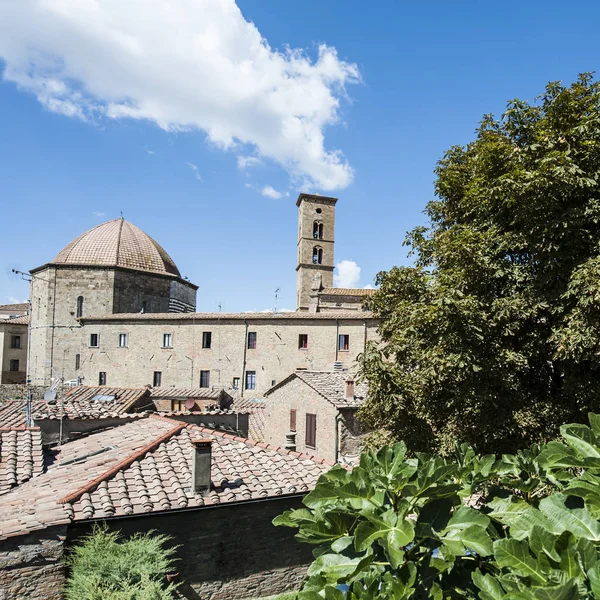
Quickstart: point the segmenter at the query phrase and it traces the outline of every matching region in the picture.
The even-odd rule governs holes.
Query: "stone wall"
[[[0,323],[0,384],[4,384],[25,383],[26,379],[27,347],[28,339],[28,329],[27,325],[21,324],[13,324],[9,323]],[[11,360],[19,360],[19,371],[10,371]],[[18,336],[20,339],[20,348],[11,348],[13,336]]]
[[[286,510],[301,507],[300,497],[294,497],[214,507],[133,518],[107,520],[110,527],[121,531],[124,536],[153,529],[159,533],[171,536],[173,546],[180,545],[177,551],[177,581],[182,583],[178,593],[187,600],[237,600],[260,597],[298,589],[305,575],[307,566],[312,562],[311,546],[295,541],[293,529],[273,526],[272,519]],[[91,531],[91,524],[75,524],[69,526],[68,545]]]
[[[0,401],[9,400],[17,400],[26,399],[27,393],[27,386],[24,384],[2,384],[0,387]],[[31,386],[32,398],[34,400],[42,400],[47,388],[43,386]]]
[[[367,431],[361,422],[357,417],[357,409],[340,409],[341,419],[339,425],[339,439],[340,449],[339,453],[341,459],[345,458],[349,460],[359,456],[363,447],[363,438]]]
[[[61,600],[65,578],[64,567],[62,561],[63,550],[67,526],[53,527],[27,535],[3,540],[0,546],[0,600]]]
[[[286,435],[290,430],[290,409],[296,409],[296,450],[317,456],[333,462],[337,460],[336,443],[336,418],[338,411],[334,406],[314,390],[299,379],[295,378],[288,383],[271,393],[266,400],[267,410],[266,421],[268,425],[265,429],[265,442],[284,447],[286,442]],[[312,448],[306,446],[306,413],[317,415],[316,424],[316,447]]]
[[[170,386],[195,388],[200,385],[200,370],[210,370],[210,386],[221,386],[235,396],[232,387],[234,378],[240,378],[239,396],[246,398],[260,397],[271,387],[297,369],[331,370],[336,360],[345,368],[353,368],[357,355],[364,351],[366,340],[377,339],[376,321],[369,319],[308,318],[286,317],[284,312],[279,318],[246,318],[247,328],[243,318],[232,319],[213,317],[184,320],[143,318],[104,320],[84,320],[82,329],[84,341],[94,332],[100,335],[100,348],[82,348],[80,375],[85,376],[84,385],[97,385],[99,372],[106,372],[108,386],[137,387],[152,384],[154,371],[162,372],[162,387]],[[338,334],[349,334],[350,346],[348,351],[338,351]],[[252,370],[256,375],[255,390],[245,389],[245,373]],[[257,344],[255,349],[246,349],[247,332],[257,332]],[[205,330],[212,333],[212,348],[202,348],[202,334]],[[128,348],[117,348],[118,333],[128,333]],[[164,333],[172,334],[173,348],[161,348]],[[298,349],[299,334],[308,334],[308,349]]]

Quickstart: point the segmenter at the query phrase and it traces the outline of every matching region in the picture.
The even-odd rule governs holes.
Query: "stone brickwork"
[[[0,321],[0,384],[14,384],[25,383],[26,377],[27,354],[28,340],[28,328],[26,324],[11,323],[9,319],[8,321]],[[16,371],[11,370],[11,361],[18,360],[19,369]],[[13,348],[13,340],[18,337],[18,348]]]
[[[190,600],[240,600],[260,597],[298,589],[312,560],[311,547],[294,540],[294,529],[272,526],[272,519],[286,510],[301,507],[301,499],[297,497],[270,500],[167,514],[107,521],[111,528],[120,530],[124,536],[151,529],[172,537],[171,544],[180,546],[177,551],[177,581],[182,583],[179,592],[181,597]],[[76,524],[69,526],[69,545],[90,532],[91,524]]]
[[[262,396],[265,391],[297,369],[320,370],[331,370],[337,360],[342,368],[351,368],[364,348],[367,340],[377,339],[376,322],[368,317],[344,318],[334,315],[329,318],[311,318],[307,315],[299,319],[296,313],[265,317],[256,314],[221,316],[217,313],[212,316],[190,316],[185,319],[138,315],[130,318],[83,319],[81,331],[81,367],[77,375],[84,376],[85,385],[97,385],[100,371],[106,373],[108,386],[139,387],[152,383],[154,371],[162,372],[162,387],[199,387],[201,371],[209,371],[210,387],[221,387],[236,395],[231,389],[235,378],[239,378],[239,395],[248,398]],[[349,351],[338,351],[339,334],[350,335]],[[92,332],[99,335],[100,344],[98,348],[88,348],[86,342]],[[202,348],[202,334],[205,330],[212,333],[212,348]],[[128,348],[118,348],[118,333],[128,333]],[[247,372],[255,372],[255,389],[246,389]],[[256,333],[256,348],[247,349],[248,333]],[[172,334],[172,348],[162,348],[164,334]],[[308,348],[298,348],[300,334],[308,334]],[[75,376],[75,371],[65,370],[65,377]]]
[[[9,400],[17,400],[26,399],[27,395],[27,386],[24,384],[4,384],[0,386],[0,401]],[[31,386],[32,398],[34,400],[42,400],[45,392],[47,388],[43,386]]]
[[[0,600],[61,600],[65,579],[65,574],[62,558],[66,536],[66,526],[50,528],[24,536],[6,539],[0,545]]]

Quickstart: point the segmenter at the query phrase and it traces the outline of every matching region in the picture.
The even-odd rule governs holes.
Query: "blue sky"
[[[173,0],[169,3],[147,0],[100,0],[55,0],[0,3],[0,218],[4,224],[0,238],[0,303],[28,299],[28,284],[5,273],[13,267],[27,270],[51,260],[74,236],[122,213],[164,246],[185,276],[199,285],[198,310],[262,310],[274,307],[274,290],[280,288],[278,308],[295,308],[296,198],[301,190],[337,196],[336,261],[354,261],[360,272],[352,268],[340,284],[369,285],[378,271],[410,262],[402,243],[406,231],[424,222],[423,209],[433,195],[434,166],[452,144],[467,144],[484,112],[500,114],[509,98],[534,99],[551,79],[570,83],[580,72],[597,70],[599,57],[597,27],[600,11],[598,3],[518,2],[420,2],[336,0],[293,2],[252,0]]]

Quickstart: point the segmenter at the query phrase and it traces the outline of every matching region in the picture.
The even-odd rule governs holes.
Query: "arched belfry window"
[[[323,251],[322,248],[317,247],[313,247],[313,254],[312,258],[313,264],[322,264],[323,255]]]
[[[78,298],[77,296],[76,311],[76,315],[78,318],[83,316],[83,308],[84,300],[83,296],[79,296]]]
[[[316,239],[323,239],[323,223],[316,221],[313,224],[313,237]]]

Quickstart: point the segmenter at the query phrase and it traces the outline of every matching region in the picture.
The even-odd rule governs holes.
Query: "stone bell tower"
[[[297,278],[297,310],[309,310],[311,291],[314,296],[316,286],[320,289],[333,287],[334,255],[334,234],[336,198],[301,193],[298,198],[297,205],[299,210],[298,219],[298,245]]]

